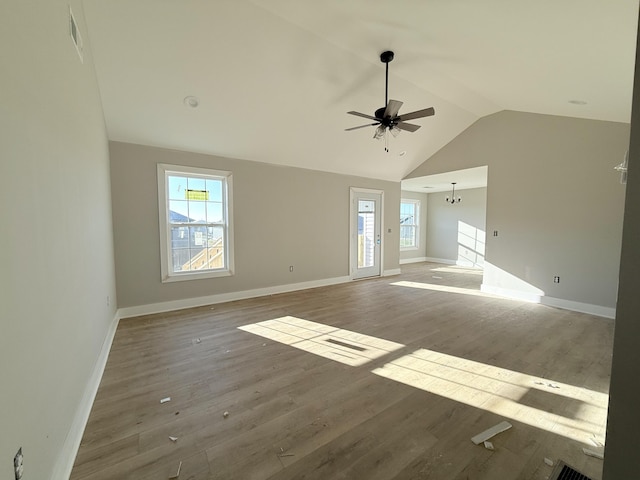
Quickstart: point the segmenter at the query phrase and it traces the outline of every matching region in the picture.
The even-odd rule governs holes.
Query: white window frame
[[[414,214],[414,223],[413,225],[415,234],[414,237],[414,245],[410,246],[401,246],[400,250],[404,251],[415,250],[419,250],[420,228],[419,222],[420,208],[420,200],[417,199],[401,198],[401,204],[413,204],[415,213]],[[400,228],[403,226],[401,223]]]
[[[232,172],[202,168],[165,164],[157,164],[157,171],[160,243],[161,257],[161,279],[163,283],[170,282],[230,276],[234,274],[233,224],[232,205],[233,179]],[[224,206],[223,210],[225,231],[224,247],[225,261],[225,268],[200,271],[192,271],[174,272],[171,248],[171,234],[169,212],[168,179],[169,175],[179,175],[204,178],[224,179],[223,198]]]

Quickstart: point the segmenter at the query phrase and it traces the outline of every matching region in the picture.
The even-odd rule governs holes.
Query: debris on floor
[[[178,438],[179,437],[169,436],[169,439],[173,442],[177,442]]]
[[[512,428],[512,426],[508,421],[504,421],[486,430],[471,438],[472,442],[477,445],[484,442],[489,439],[498,434]]]
[[[167,403],[167,402],[171,401],[171,397],[164,397],[166,398],[162,398],[160,401],[161,404]]]
[[[181,460],[178,466],[176,474],[168,478],[171,479],[175,479],[179,478],[181,468],[182,464],[182,462]]]
[[[493,443],[489,441],[484,441],[484,447],[488,450],[495,450]]]
[[[227,411],[226,411],[223,413],[223,417],[226,418],[230,417],[229,416],[229,412]]]
[[[589,456],[603,460],[604,456],[604,448],[602,447],[596,447],[592,448],[590,447],[588,448],[583,448],[582,450],[585,455]]]
[[[551,387],[549,388],[559,389],[560,387],[560,386],[554,383],[553,383],[538,381],[533,382],[537,385],[541,385]]]
[[[544,463],[549,466],[552,467],[554,466],[554,464],[553,460],[550,459],[545,457],[544,459]]]
[[[295,454],[291,453],[284,453],[284,451],[282,447],[280,449],[281,451],[282,452],[278,454],[278,457],[286,457],[295,456]]]
[[[591,437],[590,440],[596,448],[597,447],[604,447],[604,444],[596,439],[596,438]]]

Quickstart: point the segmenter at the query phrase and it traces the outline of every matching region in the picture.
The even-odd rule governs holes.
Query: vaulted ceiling
[[[630,120],[639,0],[323,0],[84,0],[84,11],[110,139],[298,167],[399,181],[479,118],[503,109],[622,122]],[[372,139],[374,127],[347,132],[343,129],[368,122],[345,113],[352,110],[370,114],[384,105],[385,68],[379,57],[384,50],[393,50],[396,58],[390,63],[389,97],[404,102],[401,113],[434,106],[436,116],[413,121],[422,128],[390,139],[390,153],[385,153],[383,143]],[[194,109],[183,102],[188,95],[196,97],[199,105]]]

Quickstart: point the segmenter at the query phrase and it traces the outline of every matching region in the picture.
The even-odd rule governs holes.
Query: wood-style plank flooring
[[[256,479],[476,480],[547,479],[552,469],[543,459],[564,460],[594,479],[601,479],[602,461],[583,454],[582,449],[604,439],[612,344],[613,320],[479,294],[481,275],[465,269],[428,263],[403,266],[401,275],[121,320],[71,476],[73,480],[122,479],[150,480],[171,478],[182,461],[179,480]],[[289,333],[263,336],[237,328],[284,317],[293,317],[314,323],[367,335],[356,342],[348,332],[337,340],[311,339],[320,350],[302,350]],[[325,348],[339,350],[335,358],[370,354],[371,337],[400,344],[383,355],[354,365],[322,356]],[[470,438],[505,419],[514,427],[492,438],[493,451],[472,443]]]

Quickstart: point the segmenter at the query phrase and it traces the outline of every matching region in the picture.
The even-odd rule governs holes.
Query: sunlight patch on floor
[[[410,354],[406,355],[373,370],[374,374],[508,418],[587,444],[595,437],[604,439],[607,415],[608,395],[590,390],[489,365],[425,349],[420,349]]]
[[[427,290],[460,294],[494,298],[504,298],[499,296],[472,289],[435,284],[417,282],[403,281],[390,283],[392,285]]]
[[[482,276],[483,274],[483,269],[478,268],[474,268],[458,267],[453,266],[451,267],[442,267],[432,268],[431,271],[436,272],[452,273],[463,274],[469,274],[473,275]]]
[[[386,340],[290,316],[274,319],[238,327],[241,330],[261,336],[314,354],[352,366],[359,366],[403,347],[404,345]]]

